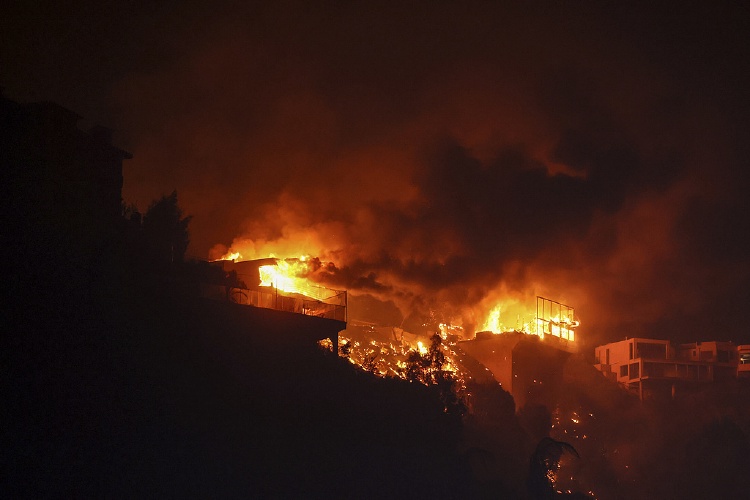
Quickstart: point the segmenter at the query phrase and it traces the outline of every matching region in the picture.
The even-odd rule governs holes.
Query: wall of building
[[[545,403],[550,401],[562,382],[563,365],[571,353],[561,349],[544,341],[537,336],[514,332],[510,332],[458,343],[458,347],[490,370],[502,387],[513,396],[517,409],[528,403]]]
[[[739,375],[737,348],[732,342],[713,341],[682,344],[675,349],[666,340],[634,338],[595,347],[596,368],[608,378],[638,392],[643,397],[644,392],[672,393],[674,395],[676,384],[690,384],[728,380]]]

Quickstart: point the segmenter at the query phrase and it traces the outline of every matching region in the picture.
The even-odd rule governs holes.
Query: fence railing
[[[271,309],[337,320],[347,322],[347,292],[325,288],[326,291],[330,292],[326,298],[318,300],[298,294],[292,294],[281,291],[273,287],[261,286],[255,288],[229,287],[223,285],[207,284],[201,284],[201,291],[202,296],[219,300],[226,300],[239,304]]]

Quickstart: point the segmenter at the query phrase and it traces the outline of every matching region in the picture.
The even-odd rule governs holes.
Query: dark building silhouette
[[[0,170],[2,174],[2,193],[0,200],[3,217],[2,246],[7,255],[4,262],[12,267],[8,272],[14,275],[12,294],[44,293],[43,288],[62,287],[61,293],[78,293],[90,287],[91,278],[107,266],[102,263],[116,253],[121,216],[122,165],[131,155],[111,144],[112,132],[104,127],[95,127],[85,132],[78,128],[79,115],[57,104],[49,102],[21,103],[0,96]]]
[[[121,210],[122,160],[131,158],[131,154],[111,145],[112,131],[98,126],[84,132],[78,128],[79,115],[55,103],[45,102],[21,104],[0,96],[0,115],[3,176],[10,181],[6,186],[9,196],[8,213],[17,224],[26,224],[25,230],[32,233],[55,228],[66,232],[66,238],[84,246],[97,247],[96,243],[111,228],[117,225]]]

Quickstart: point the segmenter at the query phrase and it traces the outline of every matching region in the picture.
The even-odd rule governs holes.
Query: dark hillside
[[[5,409],[10,415],[6,447],[17,458],[5,464],[5,491],[13,495],[217,496],[310,497],[456,496],[468,481],[455,452],[460,423],[442,412],[439,401],[425,387],[400,381],[375,379],[308,341],[329,324],[300,316],[161,294],[118,303],[119,308],[86,317],[56,319],[53,308],[26,321],[26,333],[14,346],[10,374],[13,387]]]

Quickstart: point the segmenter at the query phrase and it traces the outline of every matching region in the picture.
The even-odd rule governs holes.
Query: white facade
[[[681,344],[675,348],[666,340],[639,338],[633,338],[600,346],[595,348],[595,367],[607,377],[638,393],[643,399],[644,383],[647,391],[672,391],[673,396],[676,384],[704,382],[711,382],[738,376],[738,347],[731,342],[719,342],[715,341]],[[744,371],[750,376],[750,345],[746,346],[747,358]]]

